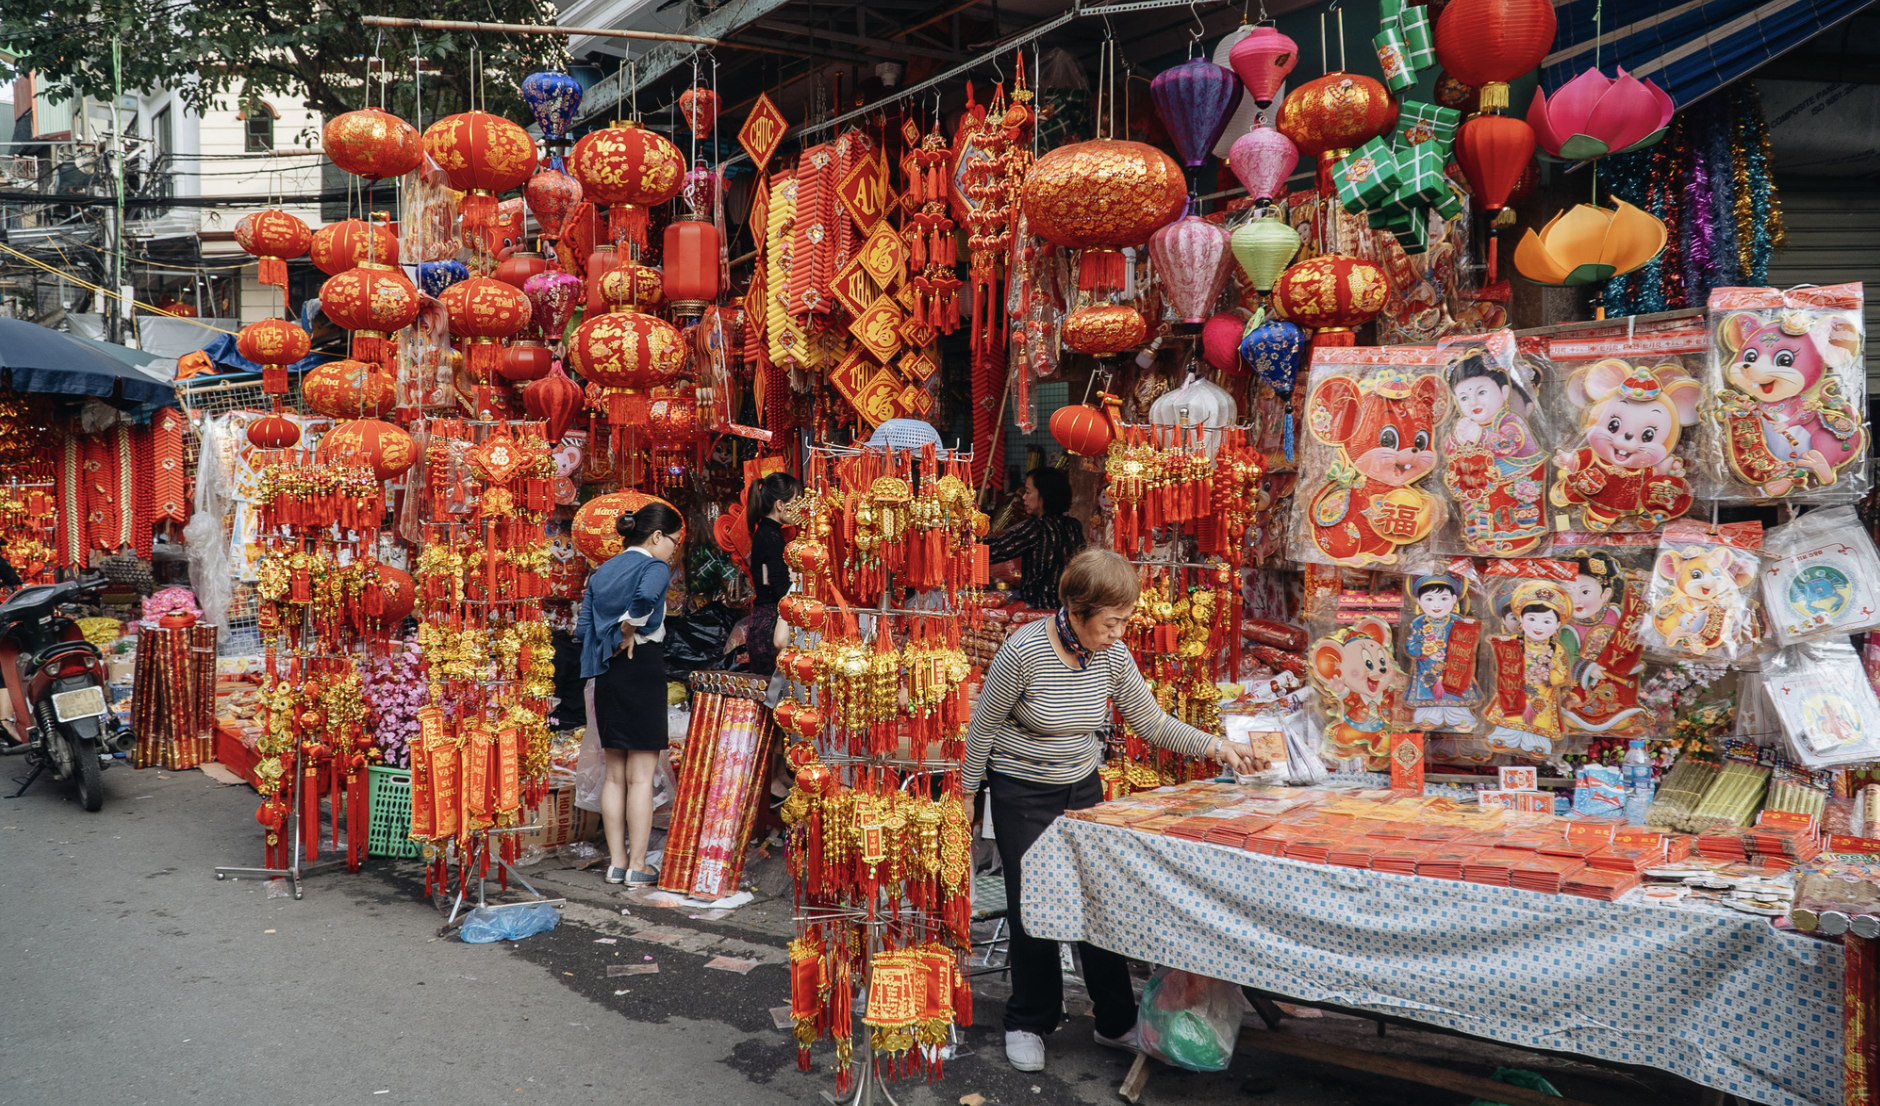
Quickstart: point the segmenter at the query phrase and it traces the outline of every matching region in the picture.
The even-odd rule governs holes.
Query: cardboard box
[[[1538,788],[1538,769],[1532,766],[1505,766],[1498,769],[1500,788],[1505,791],[1532,791]]]
[[[1515,811],[1544,814],[1551,813],[1554,808],[1554,797],[1550,794],[1537,791],[1519,791],[1513,793]]]
[[[518,834],[517,838],[524,850],[534,847],[549,849],[591,837],[599,828],[598,812],[583,810],[574,806],[574,792],[572,788],[551,790],[536,808],[524,812],[523,825],[535,824],[537,828]]]
[[[1514,802],[1514,793],[1506,790],[1496,789],[1485,789],[1477,792],[1478,804],[1485,809],[1498,808],[1508,810],[1515,809]]]

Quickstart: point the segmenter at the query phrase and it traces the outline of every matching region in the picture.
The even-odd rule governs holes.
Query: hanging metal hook
[[[1190,0],[1190,11],[1195,23],[1195,28],[1191,33],[1191,40],[1189,44],[1189,57],[1191,61],[1194,57],[1197,49],[1206,31],[1206,26],[1199,14],[1196,0]]]

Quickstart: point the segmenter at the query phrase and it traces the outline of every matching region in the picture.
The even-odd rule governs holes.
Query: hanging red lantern
[[[532,320],[533,306],[521,289],[494,278],[478,277],[452,284],[440,298],[448,314],[450,331],[455,336],[468,339],[470,347],[466,357],[466,368],[477,385],[487,385],[501,364],[501,340],[516,334]]]
[[[530,278],[523,286],[524,293],[530,299],[533,309],[531,324],[550,343],[560,341],[584,291],[582,281],[572,274],[558,271],[548,271]]]
[[[424,149],[445,174],[452,188],[465,193],[461,204],[462,228],[466,236],[491,222],[496,214],[497,194],[522,185],[529,179],[538,161],[535,142],[520,126],[502,117],[478,111],[449,115],[434,124],[424,132]]]
[[[704,135],[709,133],[719,114],[721,99],[715,91],[702,87],[693,87],[680,94],[679,109],[693,135]]]
[[[281,318],[267,318],[244,326],[237,336],[237,352],[244,358],[262,367],[264,394],[283,395],[288,391],[286,367],[305,359],[311,351],[311,336],[296,323]]]
[[[301,434],[298,424],[280,414],[268,414],[249,424],[246,434],[247,438],[255,448],[265,450],[280,450],[292,448],[299,441]]]
[[[692,217],[676,220],[665,229],[663,245],[663,292],[675,315],[684,318],[698,318],[719,295],[721,239],[714,224],[703,218]]]
[[[1464,84],[1480,89],[1480,111],[1499,112],[1509,106],[1509,83],[1538,66],[1551,48],[1557,29],[1556,15],[1551,0],[1456,0],[1445,7],[1436,23],[1434,42],[1437,59],[1445,71]]]
[[[1242,377],[1249,375],[1251,369],[1240,356],[1240,344],[1247,322],[1239,315],[1232,312],[1221,312],[1209,318],[1204,325],[1201,336],[1203,359],[1209,366],[1226,375]]]
[[[1186,185],[1181,167],[1164,152],[1141,143],[1101,139],[1056,148],[1045,154],[1027,172],[1019,200],[1031,231],[1060,246],[1090,250],[1081,263],[1080,287],[1118,289],[1123,286],[1124,260],[1119,250],[1144,243],[1154,231],[1179,217],[1186,203]]]
[[[658,311],[666,305],[663,275],[660,270],[632,261],[626,261],[601,275],[600,286],[602,297],[610,307],[632,307],[637,310],[648,312]]]
[[[389,335],[411,325],[416,319],[419,308],[419,294],[400,269],[379,263],[366,262],[330,278],[322,286],[320,296],[322,310],[334,323],[353,332],[351,351],[354,359],[389,364],[397,350]]]
[[[699,418],[696,398],[690,395],[675,395],[652,400],[649,406],[648,423],[653,447],[663,449],[681,449],[696,443],[699,431]]]
[[[361,589],[361,606],[368,616],[382,626],[396,626],[412,613],[417,599],[414,580],[409,573],[380,562],[374,564]]]
[[[416,129],[403,119],[383,111],[370,107],[338,115],[328,122],[322,131],[322,147],[327,157],[344,171],[374,181],[403,175],[417,169],[423,158],[422,141]]]
[[[523,289],[529,278],[547,271],[548,263],[542,254],[530,250],[516,249],[498,265],[493,277],[518,289]]]
[[[586,285],[585,316],[590,318],[606,312],[610,306],[602,288],[602,281],[605,275],[616,267],[619,260],[618,248],[611,242],[604,242],[596,245],[588,255],[585,269]]]
[[[417,458],[417,447],[410,434],[393,424],[377,419],[368,418],[342,422],[323,435],[315,457],[323,464],[348,463],[370,467],[380,481],[393,479],[411,467]]]
[[[1102,392],[1098,398],[1106,404],[1105,408],[1094,408],[1085,404],[1070,405],[1060,408],[1051,416],[1048,425],[1053,438],[1069,452],[1086,457],[1101,456],[1107,452],[1117,432],[1113,417],[1106,406],[1116,398]]]
[[[302,381],[302,397],[307,406],[317,413],[333,419],[353,419],[382,416],[391,412],[396,402],[396,388],[394,378],[377,365],[355,360],[337,360],[318,365],[305,374]]]
[[[236,240],[246,252],[260,259],[257,278],[260,283],[278,286],[285,292],[287,281],[286,260],[304,255],[311,245],[312,233],[302,220],[280,209],[267,209],[246,215],[237,224],[233,232]]]
[[[398,241],[388,226],[357,219],[347,219],[324,226],[312,234],[309,253],[314,265],[329,276],[338,275],[369,261],[394,265],[398,259]]]
[[[575,207],[582,202],[583,190],[578,180],[558,168],[550,167],[539,171],[530,178],[523,192],[527,206],[537,219],[542,237],[552,241],[561,238],[565,226]]]
[[[636,490],[628,489],[598,496],[586,502],[576,512],[570,527],[575,547],[594,565],[598,565],[623,551],[623,542],[616,529],[616,521],[620,515],[637,510],[650,504],[659,503],[671,507],[667,501]],[[677,538],[683,544],[684,533],[682,529]]]
[[[1394,128],[1399,114],[1398,106],[1381,83],[1367,76],[1335,71],[1300,86],[1289,93],[1282,104],[1276,122],[1277,129],[1295,145],[1301,156],[1318,158],[1321,194],[1330,193],[1330,164],[1361,144]]]
[[[646,390],[671,382],[685,364],[684,339],[670,323],[624,306],[596,318],[585,320],[575,331],[568,345],[569,365],[592,384],[600,386],[606,398],[610,426],[645,426],[647,416]]]
[[[1455,157],[1478,203],[1490,213],[1500,213],[1505,209],[1509,198],[1534,156],[1538,140],[1529,124],[1519,119],[1495,115],[1479,115],[1464,123],[1458,132],[1455,143]],[[1488,279],[1492,284],[1497,278],[1498,246],[1491,226],[1489,242]],[[1511,218],[1495,220],[1495,225],[1512,222]]]
[[[522,397],[525,409],[530,415],[547,423],[547,440],[552,444],[561,442],[580,408],[583,396],[580,386],[565,374],[560,361],[552,362],[548,376],[529,384],[524,390]]]
[[[505,349],[498,370],[503,378],[512,382],[520,382],[540,380],[548,375],[555,359],[552,352],[544,342],[536,339],[524,338]]]
[[[1383,270],[1370,261],[1348,256],[1328,255],[1295,264],[1283,272],[1273,288],[1272,301],[1278,317],[1314,331],[1312,339],[1315,346],[1350,346],[1356,343],[1352,329],[1372,320],[1383,309],[1389,286]]]
[[[1062,322],[1061,339],[1064,346],[1076,352],[1100,357],[1118,354],[1141,346],[1147,337],[1147,326],[1139,313],[1131,307],[1120,304],[1099,303],[1078,308],[1067,315]]]
[[[577,141],[570,156],[570,170],[581,183],[586,200],[609,205],[611,238],[617,242],[628,240],[645,247],[649,207],[671,200],[683,185],[685,162],[677,148],[667,139],[633,122],[614,121],[607,130],[592,131]]]

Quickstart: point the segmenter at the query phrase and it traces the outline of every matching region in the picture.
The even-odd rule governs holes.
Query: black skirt
[[[635,645],[631,659],[623,652],[615,654],[602,674],[594,679],[595,718],[589,724],[597,725],[600,745],[606,749],[651,752],[664,751],[668,746],[666,673],[663,642],[648,642]]]

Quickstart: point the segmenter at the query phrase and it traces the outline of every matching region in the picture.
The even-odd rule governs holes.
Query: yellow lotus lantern
[[[1617,199],[1617,210],[1582,203],[1554,217],[1537,233],[1530,228],[1515,249],[1514,262],[1521,275],[1535,284],[1559,287],[1584,286],[1629,273],[1649,263],[1665,248],[1668,230],[1661,220],[1624,201]]]

